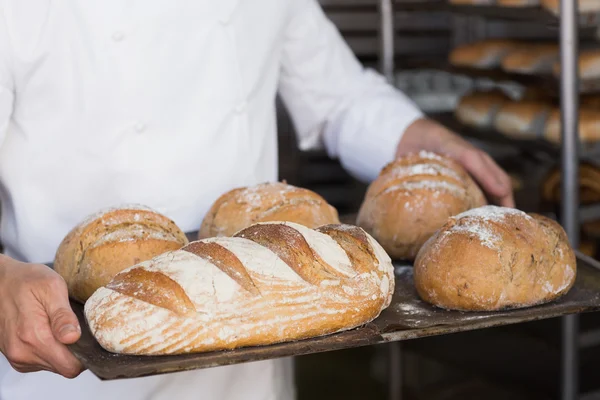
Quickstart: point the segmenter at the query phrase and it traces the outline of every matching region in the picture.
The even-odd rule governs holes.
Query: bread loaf
[[[455,66],[485,69],[491,69],[500,67],[501,61],[509,52],[517,47],[517,42],[509,40],[499,39],[491,39],[460,46],[451,51],[449,58],[451,64]]]
[[[531,306],[555,300],[569,291],[576,279],[576,260],[565,233],[558,223],[539,215],[529,215],[517,210],[492,206],[487,206],[466,212],[451,218],[422,248],[417,257],[414,269],[415,284],[420,297],[425,301],[441,308],[465,311],[491,311]]]
[[[540,0],[496,0],[496,4],[499,6],[506,7],[525,7],[536,6],[540,5]]]
[[[202,222],[199,232],[199,239],[220,236],[230,236],[242,229],[258,222],[279,221],[286,221],[298,223],[311,228],[329,224],[338,224],[339,220],[337,210],[326,202],[321,196],[309,190],[282,183],[265,183],[250,187],[240,188],[229,191],[216,200]]]
[[[142,355],[174,354],[211,351],[269,344],[326,335],[360,326],[376,318],[390,303],[394,288],[394,275],[391,260],[378,243],[360,228],[347,225],[330,225],[314,230],[289,222],[273,222],[253,225],[230,237],[212,238],[191,243],[183,249],[167,253],[123,271],[106,286],[95,292],[85,305],[85,315],[93,334],[103,348],[111,352]]]
[[[585,109],[580,109],[579,114],[579,140],[584,143],[592,143],[600,140],[600,111]],[[561,113],[559,109],[554,109],[551,113],[546,123],[544,131],[544,138],[550,142],[557,144],[561,143],[562,139],[561,134]]]
[[[554,65],[559,57],[559,49],[558,45],[552,44],[533,44],[520,47],[508,53],[502,60],[501,65],[503,70],[513,73],[530,74],[548,74],[552,73]]]
[[[589,49],[580,51],[579,58],[578,62],[579,74],[580,79],[586,81],[598,79],[600,78],[600,49]],[[561,71],[561,66],[559,60],[554,64],[553,71],[555,76],[559,78]]]
[[[492,127],[496,114],[502,105],[511,99],[500,91],[491,91],[489,92],[475,92],[462,97],[455,111],[455,115],[458,120],[465,125],[480,128],[488,128]]]
[[[597,0],[578,0],[578,9],[580,13],[588,13],[593,12],[600,11],[600,2]],[[560,0],[541,0],[541,5],[556,15],[560,15]]]
[[[495,3],[495,0],[449,0],[450,4],[459,5],[479,5],[477,6],[484,5],[491,5]]]
[[[600,169],[595,165],[588,163],[581,163],[579,167],[579,183],[580,191],[579,195],[581,203],[588,204],[600,202]],[[547,202],[557,204],[561,204],[561,172],[559,168],[554,168],[544,180],[542,187],[542,199]]]
[[[373,235],[393,259],[413,259],[424,242],[452,216],[469,209],[485,204],[484,196],[478,187],[465,170],[460,165],[448,158],[425,152],[401,158],[387,165],[381,172],[379,176],[369,187],[358,214],[357,224]]]
[[[65,280],[72,298],[82,303],[86,301],[96,289],[106,284],[118,273],[124,269],[168,251],[178,249],[187,244],[187,237],[170,219],[146,207],[133,205],[103,210],[91,216],[71,230],[59,246],[55,257],[54,268]]]
[[[504,104],[497,113],[494,123],[494,128],[499,132],[509,137],[520,139],[534,139],[538,137],[542,137],[546,121],[551,111],[551,106],[542,102],[530,101],[520,101],[518,102],[509,102]]]

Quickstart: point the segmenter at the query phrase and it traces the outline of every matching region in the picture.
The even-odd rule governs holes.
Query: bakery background
[[[559,106],[560,87],[551,70],[546,74],[523,74],[497,67],[475,68],[450,64],[450,54],[463,46],[492,39],[510,39],[529,44],[532,53],[541,44],[558,46],[559,24],[556,17],[538,7],[514,9],[489,4],[495,1],[455,1],[461,6],[449,5],[446,1],[320,0],[327,13],[364,64],[382,71],[426,112],[490,153],[512,176],[518,208],[560,218],[560,144],[544,135],[544,123]],[[548,399],[561,398],[561,319],[543,321],[403,342],[401,349],[386,345],[296,358],[299,399],[343,398],[352,399]],[[293,127],[283,107],[279,104],[280,179],[315,191],[323,196],[343,214],[357,211],[367,186],[352,178],[323,152],[302,153],[296,148]],[[582,98],[581,126],[587,127],[584,147],[581,152],[581,250],[597,259],[600,227],[600,148],[594,143],[600,139],[600,107],[595,99],[596,85],[590,81],[581,83],[587,93]],[[600,399],[600,375],[596,367],[600,354],[600,318],[594,314],[583,314],[578,321],[580,399]],[[508,115],[519,122],[508,127],[478,126],[462,118],[459,106],[471,96],[483,107],[481,113],[495,113],[500,108],[475,97],[503,96],[503,103],[517,104],[513,109],[530,110],[529,115]],[[578,31],[582,53],[597,47],[600,33],[600,16],[591,12],[580,18]],[[392,6],[393,41],[381,40],[390,30],[381,17],[386,6]],[[400,377],[390,382],[388,367]],[[488,3],[478,8],[464,3]],[[397,356],[389,366],[389,353]],[[388,57],[392,48],[394,57]]]

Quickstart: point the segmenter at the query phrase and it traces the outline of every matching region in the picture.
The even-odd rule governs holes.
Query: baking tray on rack
[[[441,335],[550,318],[566,315],[600,310],[600,263],[578,253],[578,271],[576,283],[569,293],[557,301],[539,306],[523,309],[490,313],[469,313],[446,311],[431,306],[420,300],[414,287],[412,266],[404,264],[396,264],[396,285],[391,305],[374,321],[361,327],[340,333],[317,338],[265,346],[242,348],[233,350],[170,356],[137,356],[114,354],[104,350],[92,336],[83,314],[83,306],[75,301],[71,304],[81,324],[82,335],[79,341],[69,346],[72,352],[90,371],[103,380],[125,379],[188,370],[200,369],[293,356],[297,356],[379,344],[430,336]]]

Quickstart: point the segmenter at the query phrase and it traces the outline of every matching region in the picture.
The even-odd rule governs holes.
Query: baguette
[[[394,271],[390,258],[375,240],[358,227],[346,225],[330,225],[314,230],[289,222],[272,222],[253,225],[230,237],[213,238],[191,243],[180,250],[166,253],[121,272],[106,286],[95,292],[85,305],[85,315],[92,333],[103,348],[110,352],[141,355],[161,355],[223,350],[249,346],[265,345],[320,336],[354,328],[375,319],[390,303],[394,288]]]
[[[285,183],[265,183],[254,186],[235,189],[224,194],[215,201],[205,217],[199,230],[198,239],[219,236],[231,236],[236,232],[257,222],[280,221],[286,221],[298,223],[311,228],[329,224],[335,224],[339,223],[338,211],[319,195],[309,190],[292,186]]]
[[[484,195],[469,175],[460,165],[449,158],[426,152],[421,152],[400,158],[386,166],[381,172],[379,176],[369,187],[358,214],[357,224],[373,235],[393,259],[413,259],[424,242],[452,216],[472,208],[487,204]]]
[[[66,281],[71,297],[83,304],[96,289],[107,284],[116,274],[126,268],[165,252],[181,248],[188,243],[186,236],[173,221],[145,206],[127,205],[117,208],[105,209],[91,216],[71,230],[61,243],[55,257],[54,268]]]
[[[482,69],[492,69],[500,67],[501,61],[507,54],[518,46],[518,42],[510,40],[498,39],[491,39],[460,46],[451,51],[449,58],[449,62],[454,66],[475,68]]]
[[[422,248],[417,257],[414,268],[415,285],[420,296],[424,301],[445,309],[468,311],[492,311],[527,307],[552,301],[567,293],[574,284],[576,276],[576,259],[565,232],[559,224],[545,217],[533,214],[529,215],[515,209],[487,206],[465,212],[450,219]]]
[[[503,93],[498,91],[491,91],[489,92],[477,92],[466,95],[462,97],[455,111],[455,115],[458,120],[465,125],[480,128],[487,128],[492,127],[496,114],[502,105],[511,99]]]
[[[579,137],[580,141],[587,144],[597,142],[600,140],[600,111],[585,109],[579,109]],[[551,113],[545,127],[544,138],[550,142],[557,144],[561,143],[561,114],[559,109],[554,109]]]

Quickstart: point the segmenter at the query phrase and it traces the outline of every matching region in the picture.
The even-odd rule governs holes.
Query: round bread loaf
[[[508,53],[519,46],[518,42],[504,39],[490,39],[464,45],[457,47],[450,52],[449,59],[450,64],[460,67],[464,67],[484,69],[491,69],[500,67],[501,61]]]
[[[543,136],[546,119],[551,112],[551,106],[542,102],[530,101],[519,101],[517,102],[508,102],[502,105],[496,116],[494,123],[495,129],[500,133],[506,136],[517,139],[533,139]]]
[[[188,243],[186,236],[170,219],[144,206],[133,205],[103,210],[89,217],[77,226],[64,238],[57,251],[53,268],[65,279],[71,298],[83,303],[99,288],[109,283],[112,278],[124,269],[166,252],[179,249]]]
[[[326,202],[324,198],[309,190],[282,183],[265,183],[254,186],[234,189],[224,194],[215,201],[203,221],[198,235],[199,239],[224,236],[231,236],[253,224],[260,222],[284,221],[297,223],[312,229],[329,224],[336,224],[340,222],[337,210]]]
[[[420,297],[425,301],[441,308],[465,311],[490,311],[531,306],[551,301],[567,293],[574,283],[576,275],[576,260],[565,233],[560,225],[545,217],[533,214],[529,215],[518,210],[493,206],[487,206],[471,210],[451,218],[421,249],[415,262],[414,273],[415,284]]]
[[[451,159],[427,152],[422,152],[398,159],[387,165],[382,171],[379,176],[369,187],[358,214],[357,224],[375,237],[393,259],[414,259],[419,249],[431,235],[445,223],[449,217],[486,203],[484,196],[476,184],[462,167]]]
[[[466,125],[478,128],[488,128],[492,127],[496,114],[502,105],[510,101],[509,97],[501,91],[491,91],[487,92],[476,92],[468,94],[462,97],[455,111],[456,118],[462,123]]]
[[[579,109],[579,138],[581,142],[588,144],[600,141],[600,112],[596,110],[586,109]],[[561,114],[560,110],[556,108],[551,113],[546,123],[544,130],[544,138],[548,141],[555,144],[561,143],[562,139],[561,134],[562,130],[561,125]]]

